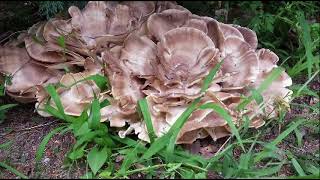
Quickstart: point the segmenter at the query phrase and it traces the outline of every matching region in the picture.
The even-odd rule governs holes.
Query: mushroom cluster
[[[23,102],[36,102],[36,109],[41,116],[51,116],[42,110],[46,102],[54,106],[54,102],[43,88],[49,84],[61,83],[57,90],[66,114],[79,117],[97,95],[100,101],[108,99],[111,105],[101,108],[101,122],[109,122],[111,127],[117,127],[119,136],[124,137],[129,134],[135,134],[144,141],[149,141],[146,125],[137,112],[137,103],[139,99],[146,98],[149,108],[155,134],[159,137],[166,133],[194,99],[202,97],[200,103],[217,103],[228,112],[237,126],[242,125],[240,120],[243,115],[250,117],[250,127],[257,128],[263,126],[265,117],[274,117],[278,115],[276,104],[280,98],[285,102],[289,102],[292,92],[286,88],[292,84],[291,78],[284,72],[261,94],[263,98],[263,107],[252,100],[245,109],[239,112],[236,108],[244,98],[251,95],[251,89],[258,88],[261,84],[277,65],[278,58],[276,54],[267,49],[257,49],[258,41],[255,32],[247,28],[232,24],[224,24],[210,17],[197,16],[176,3],[163,1],[155,2],[147,1],[143,2],[135,1],[111,2],[91,1],[81,10],[73,5],[68,9],[71,19],[52,19],[46,22],[40,22],[34,25],[24,34],[0,47],[0,72],[11,77],[11,82],[6,84],[6,93],[18,101]],[[210,136],[214,140],[229,135],[231,131],[226,121],[214,111],[209,109],[196,109],[182,128],[177,139],[177,144],[190,144],[196,140]],[[110,82],[111,89],[103,91],[91,80],[80,81],[95,74],[106,76]],[[217,66],[222,61],[221,67],[205,93],[201,91],[205,78],[213,68]]]

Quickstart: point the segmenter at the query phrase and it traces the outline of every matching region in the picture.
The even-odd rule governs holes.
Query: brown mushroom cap
[[[125,71],[129,71],[134,75],[152,75],[155,73],[154,72],[151,65],[151,61],[155,61],[156,57],[156,44],[145,36],[140,36],[140,37],[134,34],[132,34],[125,40],[124,45],[124,46],[121,50],[120,63],[122,67],[128,69]]]
[[[205,76],[213,65],[218,62],[216,61],[217,50],[214,45],[210,38],[203,32],[194,28],[182,27],[171,30],[164,34],[160,41],[158,45],[158,55],[160,64],[156,66],[158,71],[158,77],[166,84],[180,84],[185,81],[187,86],[198,79],[200,79]]]
[[[248,85],[254,83],[257,77],[259,70],[259,63],[258,58],[255,52],[251,49],[250,45],[241,39],[236,37],[228,37],[224,42],[224,46],[222,52],[222,57],[224,60],[222,67],[222,71],[225,73],[235,73],[230,79],[223,82],[223,87],[240,87]]]
[[[156,13],[151,15],[148,19],[147,24],[148,31],[150,34],[152,36],[159,40],[161,39],[162,35],[171,30],[182,26],[188,18],[190,14],[188,11],[173,9],[167,9],[169,10],[165,10],[160,13]]]

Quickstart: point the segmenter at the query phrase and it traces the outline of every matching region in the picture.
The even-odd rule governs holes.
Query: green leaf
[[[28,177],[20,172],[14,168],[4,163],[5,162],[0,162],[0,167],[2,167],[6,169],[12,173],[23,179],[28,179]]]
[[[204,81],[204,83],[202,87],[201,92],[205,92],[209,87],[211,84],[211,83],[217,72],[220,68],[220,67],[224,60],[223,60],[216,65],[215,66],[209,73],[206,77]]]
[[[306,175],[304,171],[298,162],[295,158],[292,158],[291,161],[292,164],[297,172],[298,172],[299,176],[305,176]]]
[[[148,106],[147,101],[145,98],[138,100],[139,109],[141,112],[143,116],[143,118],[146,124],[148,132],[148,135],[150,139],[150,142],[153,143],[155,138],[157,137],[154,131],[151,118],[151,115],[150,115]]]
[[[12,145],[13,142],[11,141],[7,141],[9,142],[6,142],[2,144],[0,144],[0,149],[8,148],[8,147]]]
[[[270,143],[269,144],[273,146],[277,145],[279,143],[285,138],[295,129],[304,122],[307,120],[304,119],[299,119],[298,121],[294,120],[293,123],[290,124],[292,125],[283,132],[274,140]]]
[[[84,122],[80,128],[78,130],[77,128],[74,134],[75,136],[79,136],[84,135],[90,132],[91,130],[89,127],[88,122]]]
[[[312,67],[314,59],[312,52],[312,46],[311,42],[312,42],[310,34],[310,28],[307,22],[306,21],[303,11],[298,17],[298,18],[300,25],[302,28],[302,41],[305,48],[307,59],[308,74],[308,78],[310,79],[312,71]]]
[[[276,67],[278,68],[274,68],[272,71],[260,85],[257,90],[256,93],[256,94],[260,94],[270,86],[274,80],[275,80],[280,76],[284,69],[280,67]],[[241,102],[239,104],[237,107],[238,110],[242,110],[243,109],[254,99],[252,95],[250,96]]]
[[[59,36],[57,40],[58,43],[60,47],[62,47],[64,50],[66,47],[65,40],[64,36]]]
[[[100,104],[100,108],[103,108],[109,105],[110,105],[110,103],[108,99],[103,100]]]
[[[300,133],[299,129],[294,129],[295,134],[297,139],[297,143],[300,148],[302,145],[302,140],[303,136],[301,132]]]
[[[39,146],[36,152],[36,168],[37,166],[41,160],[45,151],[45,148],[48,143],[53,136],[64,129],[65,128],[67,127],[65,126],[60,127],[56,128],[53,130],[48,134],[44,137]]]
[[[89,166],[94,174],[95,176],[96,174],[104,164],[109,157],[110,155],[109,151],[107,147],[105,147],[101,150],[99,150],[99,148],[95,146],[95,147],[91,149],[87,156],[87,159]]]
[[[71,117],[66,115],[64,111],[63,105],[62,104],[60,98],[53,85],[49,84],[46,88],[47,91],[51,97],[54,101],[54,102],[58,109],[58,111],[61,115],[65,121],[70,122],[72,122],[72,118]]]
[[[109,85],[107,77],[103,76],[99,74],[94,74],[96,75],[92,75],[84,79],[85,80],[93,80],[100,89],[102,91],[103,91],[110,87],[110,85]]]
[[[17,104],[8,104],[4,105],[1,105],[0,107],[0,111],[6,110],[13,107],[17,106]]]
[[[173,154],[176,141],[178,135],[181,129],[186,122],[194,111],[196,110],[198,106],[196,105],[200,102],[200,98],[198,98],[194,100],[188,107],[179,117],[169,130],[168,134],[170,134],[170,140],[166,150],[168,154],[168,155]],[[168,158],[170,158],[169,155]]]
[[[212,109],[216,112],[217,112],[219,116],[226,120],[228,124],[231,129],[232,133],[236,136],[237,139],[240,144],[240,145],[244,152],[246,152],[245,151],[242,140],[238,131],[238,130],[233,122],[232,118],[231,117],[226,110],[225,110],[220,106],[216,104],[211,103],[207,103],[207,104],[202,105],[201,104],[200,109]]]
[[[76,147],[78,148],[73,148],[72,151],[71,150],[67,156],[68,158],[72,160],[76,160],[81,158],[83,157],[85,152],[84,150],[87,145],[87,143],[84,143],[80,148]]]
[[[137,154],[139,150],[140,143],[138,143],[133,150],[128,153],[125,157],[119,171],[119,174],[124,175],[125,175],[125,173],[129,168],[131,165],[132,164],[138,160],[137,155]]]
[[[98,100],[98,99],[95,98],[92,103],[91,107],[91,111],[90,114],[88,121],[90,130],[91,129],[98,129],[99,127],[100,122],[101,118],[100,109],[100,104]]]
[[[80,177],[80,179],[93,179],[94,177],[93,173],[91,172],[87,172],[87,173]]]

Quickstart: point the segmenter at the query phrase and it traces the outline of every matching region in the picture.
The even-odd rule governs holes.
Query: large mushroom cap
[[[171,30],[182,26],[188,18],[190,14],[188,11],[173,9],[167,9],[169,10],[165,10],[160,13],[156,13],[151,15],[148,19],[147,25],[150,35],[154,37],[158,40],[160,40],[162,36],[162,35]]]
[[[203,32],[194,28],[182,27],[171,30],[164,34],[160,41],[158,45],[158,55],[160,64],[158,66],[159,78],[167,84],[172,83],[180,83],[184,81],[188,83],[191,83],[207,74],[211,67],[217,62],[216,59],[217,51],[214,44],[208,36]]]

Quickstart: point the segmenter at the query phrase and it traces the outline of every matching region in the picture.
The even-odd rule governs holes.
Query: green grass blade
[[[179,117],[169,130],[169,132],[168,132],[171,136],[167,146],[167,153],[169,154],[173,154],[174,149],[177,137],[181,129],[186,122],[189,118],[192,113],[196,110],[197,106],[197,105],[200,101],[200,98],[198,98],[194,100],[189,106]]]
[[[109,88],[110,86],[108,82],[108,81],[107,77],[103,76],[99,74],[94,74],[96,75],[92,75],[84,79],[85,80],[93,80],[100,89],[102,91],[103,91]]]
[[[63,104],[62,106],[61,100],[53,85],[49,84],[46,88],[47,91],[51,97],[54,101],[55,105],[56,105],[59,112],[62,116],[64,120],[68,122],[72,122],[72,121],[69,116],[66,115],[64,111]]]
[[[151,145],[146,151],[141,158],[142,159],[148,159],[150,158],[161,150],[166,146],[167,146],[170,139],[170,134],[168,133],[155,140]]]
[[[298,146],[301,147],[302,145],[302,140],[303,136],[301,132],[300,133],[299,129],[294,129],[295,134],[297,141]]]
[[[236,136],[236,138],[240,144],[241,147],[244,152],[245,152],[245,147],[244,149],[243,143],[238,130],[233,122],[231,117],[226,110],[225,110],[220,106],[216,104],[211,103],[207,103],[207,104],[202,105],[201,104],[200,109],[212,109],[216,112],[217,112],[219,116],[226,120],[228,124],[231,129],[232,133]]]
[[[16,175],[23,179],[28,179],[28,177],[20,172],[14,168],[8,165],[3,162],[0,162],[0,167],[2,167],[6,169]]]
[[[44,110],[48,113],[55,117],[60,119],[64,119],[63,115],[56,109],[50,105],[49,104],[45,104],[45,109]]]
[[[262,177],[269,176],[278,172],[279,172],[280,168],[281,170],[282,164],[279,165],[271,167],[264,168],[260,169],[256,169],[256,170],[250,172],[249,174],[254,177]]]
[[[220,68],[222,63],[223,63],[223,60],[217,64],[209,73],[204,80],[204,83],[202,87],[201,92],[205,92],[209,87],[210,86],[213,79],[217,72]]]
[[[137,154],[140,149],[139,146],[140,148],[140,143],[138,143],[133,150],[126,155],[120,168],[119,173],[121,175],[125,175],[127,170],[131,167],[130,166],[138,160],[137,155]]]
[[[254,161],[255,163],[260,161],[262,159],[266,157],[270,157],[271,155],[275,154],[274,151],[277,150],[276,144],[277,145],[279,143],[289,135],[295,129],[304,122],[306,121],[305,119],[301,119],[296,122],[292,123],[292,125],[283,132],[275,139],[271,142],[265,145],[265,147],[272,148],[272,151],[270,151],[266,150],[266,149],[259,153],[257,153],[255,159],[254,157]],[[296,121],[295,119],[294,121]]]
[[[92,103],[91,107],[91,111],[90,114],[88,121],[90,130],[91,129],[98,129],[99,127],[100,122],[101,118],[100,109],[100,104],[98,100],[98,99],[95,98]]]
[[[270,143],[268,143],[272,146],[275,146],[276,145],[282,141],[284,139],[295,129],[304,122],[306,121],[305,119],[302,119],[298,120],[296,123],[294,119],[294,121],[290,127],[288,128],[283,132],[274,140]]]
[[[7,148],[12,145],[13,141],[12,143],[12,140],[9,141],[2,144],[0,144],[0,149],[4,149]]]
[[[48,134],[44,137],[39,146],[36,152],[36,168],[37,166],[41,160],[45,151],[45,148],[49,141],[55,134],[59,132],[65,128],[67,127],[64,126],[56,128],[53,130]]]
[[[280,67],[278,67],[272,70],[272,71],[262,83],[261,83],[256,92],[256,94],[260,94],[270,86],[274,80],[275,80],[280,76],[284,69]],[[254,99],[253,96],[249,96],[249,97],[245,99],[240,103],[239,104],[236,109],[241,110],[243,109]]]
[[[0,107],[0,111],[6,110],[13,107],[17,106],[17,104],[4,104],[6,105],[1,105]]]
[[[303,84],[297,92],[295,96],[295,97],[299,97],[300,94],[303,89],[304,91],[304,89],[316,76],[319,72],[320,70],[317,71]]]
[[[301,14],[298,18],[300,25],[302,28],[302,41],[305,48],[307,59],[308,74],[308,78],[310,79],[312,71],[312,67],[314,59],[312,52],[312,46],[311,42],[312,42],[310,34],[310,28],[305,18],[304,13],[301,13]]]
[[[306,175],[304,171],[298,162],[295,158],[292,158],[291,161],[292,164],[297,172],[298,172],[299,176],[305,176]]]
[[[153,128],[152,120],[151,119],[151,115],[150,115],[148,106],[147,102],[148,101],[144,98],[138,101],[139,108],[143,116],[143,118],[146,124],[148,132],[148,135],[150,139],[150,142],[153,143],[155,138],[157,137]]]

